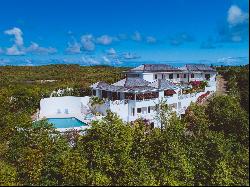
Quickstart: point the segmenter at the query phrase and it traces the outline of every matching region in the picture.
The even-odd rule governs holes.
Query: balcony
[[[178,96],[178,98],[179,100],[184,99],[196,97],[197,93],[193,93],[189,94],[185,94]]]

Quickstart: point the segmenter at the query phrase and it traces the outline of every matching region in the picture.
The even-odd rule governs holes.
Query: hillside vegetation
[[[229,91],[227,95],[215,97],[205,106],[193,104],[189,107],[184,118],[180,119],[163,103],[161,103],[163,111],[161,118],[163,129],[151,128],[144,120],[140,119],[130,124],[123,123],[116,114],[109,112],[103,121],[96,121],[91,128],[82,135],[75,131],[64,134],[58,133],[51,125],[44,121],[38,126],[32,125],[31,116],[38,107],[41,98],[47,96],[55,89],[71,87],[75,88],[73,95],[81,96],[89,93],[88,86],[93,83],[102,80],[110,83],[122,78],[121,72],[127,68],[99,67],[83,67],[76,65],[51,65],[36,67],[0,67],[0,185],[131,185],[135,186],[144,185],[167,185],[171,186],[182,185],[249,185],[249,94],[246,83],[249,83],[249,71],[248,66],[240,67],[221,67],[217,69],[228,82],[227,89]],[[42,80],[57,80],[53,82],[39,82]]]

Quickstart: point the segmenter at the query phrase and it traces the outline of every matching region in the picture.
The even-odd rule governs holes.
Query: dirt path
[[[217,83],[216,88],[217,90],[215,94],[218,95],[222,95],[226,94],[227,90],[226,92],[226,87],[227,81],[225,81],[225,79],[220,75],[218,75],[217,78]]]
[[[215,93],[208,96],[201,104],[202,105],[206,105],[210,102],[208,101],[215,96],[223,95],[226,94],[227,90],[226,92],[226,87],[227,81],[225,81],[225,79],[220,75],[219,74],[216,78],[217,80],[216,91]]]

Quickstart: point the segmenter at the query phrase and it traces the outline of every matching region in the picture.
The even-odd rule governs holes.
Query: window
[[[93,95],[96,96],[96,90],[93,90]]]
[[[142,109],[141,108],[137,108],[137,113],[141,113],[142,111]]]
[[[107,91],[103,90],[102,91],[102,98],[107,98],[108,96],[108,95]]]
[[[179,74],[177,74],[177,78],[179,78]]]
[[[207,80],[211,79],[210,78],[210,74],[205,74],[206,81]]]
[[[142,107],[142,114],[147,114],[147,107]]]
[[[155,79],[157,79],[157,74],[154,75]]]
[[[169,74],[169,79],[173,79],[173,74]]]
[[[112,92],[111,96],[113,101],[115,100],[119,100],[120,99],[119,96],[119,92]]]
[[[184,74],[184,78],[186,78],[186,74]]]
[[[164,74],[162,74],[162,79],[164,79]]]
[[[132,116],[136,115],[135,114],[135,108],[132,108]]]
[[[191,77],[192,78],[194,78],[194,74],[192,72]]]
[[[150,113],[150,105],[148,108],[148,113]]]
[[[127,74],[127,77],[139,77],[139,74]]]

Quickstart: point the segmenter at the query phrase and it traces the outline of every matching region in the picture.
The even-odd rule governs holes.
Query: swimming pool
[[[55,128],[71,128],[76,127],[87,126],[87,124],[73,117],[71,118],[48,118],[48,122],[54,125]]]

